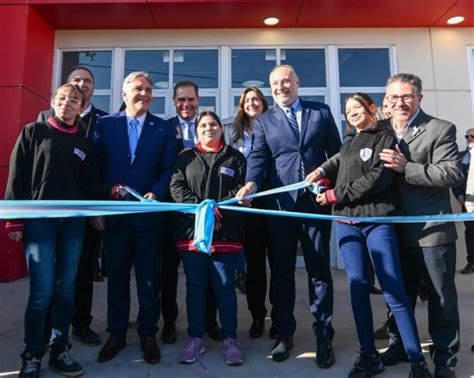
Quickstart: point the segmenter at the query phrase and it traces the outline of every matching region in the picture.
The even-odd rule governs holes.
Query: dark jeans
[[[309,220],[302,220],[297,218],[277,217],[268,217],[268,225],[269,257],[271,272],[271,296],[278,335],[285,337],[293,335],[296,329],[296,322],[294,317],[295,291],[295,270],[298,239],[300,240],[308,276],[309,304],[314,318],[313,328],[318,343],[329,343],[335,334],[331,323],[333,310],[333,286],[330,268],[330,259],[329,244],[331,225],[329,221]],[[299,197],[294,211],[305,212],[322,212],[326,211],[315,204],[312,194],[307,193]]]
[[[265,305],[266,294],[267,290],[267,272],[266,265],[267,245],[265,227],[265,221],[264,217],[254,214],[248,214],[245,219],[245,240],[244,247],[247,263],[247,273],[246,277],[247,299],[248,308],[253,318],[256,319],[265,318],[267,311]]]
[[[186,300],[188,323],[188,335],[191,337],[197,337],[202,338],[205,330],[205,324],[206,310],[208,298],[208,288],[210,284],[216,296],[223,337],[226,338],[230,337],[235,339],[237,324],[237,300],[235,290],[235,271],[238,255],[234,253],[214,253],[210,256],[204,253],[198,252],[182,252],[181,256],[186,277]]]
[[[137,331],[140,337],[149,336],[153,337],[158,330],[157,326],[160,312],[159,289],[159,277],[161,257],[160,233],[155,230],[135,230],[130,216],[120,216],[117,226],[111,230],[106,230],[104,234],[105,255],[107,270],[107,297],[108,305],[107,314],[108,330],[112,337],[124,337],[128,328],[130,308],[130,269],[134,264],[139,308],[137,320],[138,327]]]
[[[93,318],[91,314],[93,293],[94,273],[94,269],[101,242],[101,233],[93,228],[87,220],[87,225],[85,234],[83,247],[81,253],[76,279],[76,283],[75,298],[73,316],[71,322],[72,326],[79,328],[89,327]]]
[[[54,219],[34,219],[25,221],[25,228],[23,237],[25,250],[30,276],[30,291],[25,316],[25,351],[38,355],[42,355],[44,350],[46,321],[48,321],[48,313],[51,305],[51,321],[52,325],[51,348],[60,350],[65,348],[68,342],[69,329],[74,303],[75,279],[79,262],[85,228],[85,218]]]
[[[423,278],[428,294],[428,325],[433,344],[429,350],[435,365],[442,365],[455,366],[457,362],[456,354],[459,349],[460,340],[459,329],[460,325],[459,320],[457,293],[455,283],[456,252],[455,241],[449,244],[432,247],[408,247],[400,244],[400,256],[405,287],[413,308],[415,308],[420,282]],[[390,344],[400,344],[400,336],[392,315],[389,319],[389,333],[391,337]]]
[[[355,225],[340,222],[336,222],[336,229],[338,242],[348,278],[350,290],[352,309],[362,353],[373,355],[376,351],[373,329],[373,319],[370,298],[370,291],[371,285],[369,267],[373,264],[378,279],[386,301],[394,315],[410,362],[420,362],[425,361],[422,353],[413,310],[403,285],[398,251],[397,238],[393,225],[383,224],[367,224],[360,223]]]

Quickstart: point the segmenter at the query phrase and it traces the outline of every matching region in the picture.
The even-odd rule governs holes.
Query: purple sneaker
[[[241,365],[243,362],[243,355],[238,342],[236,339],[228,338],[224,340],[224,346],[223,351],[224,357],[226,364],[233,366],[237,365]]]
[[[199,357],[199,356],[205,352],[204,344],[202,338],[189,337],[183,349],[180,354],[179,358],[179,362],[183,364],[190,364],[195,362]]]

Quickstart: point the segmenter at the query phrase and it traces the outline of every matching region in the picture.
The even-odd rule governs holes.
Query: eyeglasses
[[[77,98],[71,97],[67,97],[62,95],[58,95],[54,97],[56,98],[55,99],[62,102],[68,102],[73,105],[75,106],[81,104],[81,100]]]
[[[474,134],[466,134],[465,137],[467,139],[474,139]]]
[[[407,94],[400,96],[394,95],[390,95],[386,97],[387,101],[392,104],[396,104],[400,98],[400,101],[401,99],[403,103],[408,103],[412,102],[416,95],[412,94]]]

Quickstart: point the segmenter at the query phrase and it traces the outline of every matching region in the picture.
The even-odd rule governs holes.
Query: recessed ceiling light
[[[462,16],[456,16],[448,19],[447,22],[448,24],[453,25],[461,23],[466,19]]]
[[[269,26],[273,26],[278,24],[279,23],[279,19],[275,17],[269,17],[264,19],[264,24]]]

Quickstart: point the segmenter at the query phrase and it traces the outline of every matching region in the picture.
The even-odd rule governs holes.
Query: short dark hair
[[[89,73],[91,76],[93,80],[94,83],[95,81],[95,77],[93,73],[90,68],[87,67],[82,65],[77,65],[72,67],[68,75],[67,80],[69,82],[72,73],[77,70],[83,70]]]
[[[179,81],[179,82],[175,84],[173,91],[173,97],[171,98],[175,99],[176,98],[177,90],[178,88],[187,87],[193,87],[195,91],[196,95],[196,97],[199,97],[199,92],[197,84],[192,81],[188,80],[182,80],[184,81]]]
[[[387,82],[387,86],[395,82],[399,82],[408,83],[414,87],[416,91],[417,95],[422,93],[422,80],[417,76],[412,74],[406,73],[401,73],[393,76],[389,78]]]

